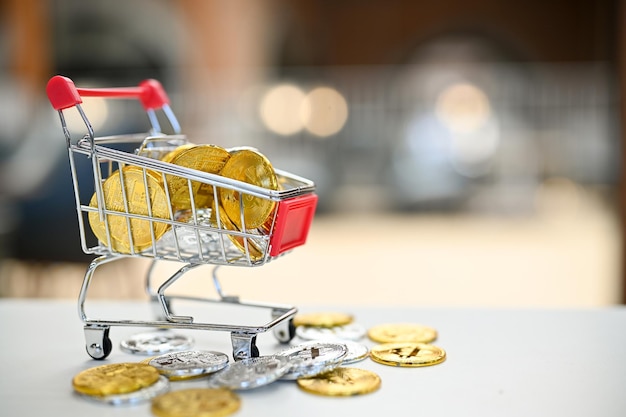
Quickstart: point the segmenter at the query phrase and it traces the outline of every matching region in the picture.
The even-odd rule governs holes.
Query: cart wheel
[[[288,343],[295,337],[296,333],[296,328],[293,322],[293,318],[285,322],[281,323],[274,328],[274,334],[277,339],[280,343]]]
[[[260,353],[258,348],[255,343],[251,347],[251,357],[259,357],[260,355]]]
[[[236,361],[253,357],[259,357],[260,355],[258,347],[256,345],[256,335],[253,336],[244,334],[231,333],[231,338],[233,345],[233,357],[235,361]]]
[[[92,358],[98,360],[102,360],[109,356],[112,351],[112,342],[109,336],[109,328],[91,328],[87,326],[85,328],[86,342],[86,350],[88,355]]]

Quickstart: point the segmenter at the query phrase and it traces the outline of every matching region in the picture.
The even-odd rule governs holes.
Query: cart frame
[[[67,146],[75,198],[82,249],[87,254],[98,255],[87,268],[78,298],[78,313],[84,327],[87,354],[95,359],[104,359],[112,352],[112,345],[108,330],[114,326],[126,326],[225,331],[230,332],[234,360],[260,356],[255,340],[258,334],[272,330],[280,342],[287,343],[295,336],[293,317],[298,310],[292,306],[241,301],[238,296],[227,296],[222,291],[216,272],[222,266],[258,267],[305,243],[317,203],[314,182],[275,168],[281,190],[271,190],[218,175],[180,166],[159,159],[167,153],[188,142],[180,132],[180,126],[169,105],[169,99],[158,80],[145,80],[136,87],[108,88],[77,88],[71,79],[56,75],[49,80],[46,91],[53,108],[58,111]],[[119,320],[90,318],[85,309],[90,286],[98,267],[127,257],[148,258],[152,261],[145,280],[145,289],[156,309],[157,320]],[[91,124],[81,106],[82,97],[123,98],[138,99],[144,107],[151,125],[151,132],[127,135],[96,137]],[[270,320],[260,325],[197,322],[192,316],[172,314],[171,303],[175,300],[182,300],[229,304],[234,306],[266,309],[270,311]],[[202,209],[195,206],[193,186],[198,183],[211,187],[214,201],[218,201],[221,190],[235,190],[239,196],[240,228],[227,227],[220,217],[220,210],[215,210],[209,223],[202,218]],[[166,293],[169,287],[191,270],[206,265],[213,266],[212,278],[217,298],[192,297]],[[246,230],[243,198],[259,198],[273,202],[275,208],[264,230]],[[181,220],[172,207],[172,199],[167,184],[168,175],[186,179],[191,207],[185,220]],[[86,127],[86,134],[78,140],[73,140],[63,112],[75,107]],[[152,177],[161,181],[169,212],[167,216],[154,214],[153,190],[148,182]],[[153,275],[159,261],[173,261],[181,263],[182,267],[153,290]],[[103,184],[115,173],[119,180],[122,207],[109,207]],[[92,245],[93,239],[85,222],[99,220],[104,226],[105,238]],[[112,231],[114,221],[120,221],[129,247],[121,248]],[[155,110],[162,110],[175,134],[163,134]],[[128,186],[125,177],[128,167],[140,171],[142,180]],[[139,246],[137,229],[150,228],[148,245]],[[132,204],[136,186],[145,199],[139,201],[145,212],[134,210]],[[137,146],[133,153],[115,148],[119,144]],[[93,185],[93,196],[89,204],[83,189]],[[88,175],[79,169],[79,164],[89,164]]]

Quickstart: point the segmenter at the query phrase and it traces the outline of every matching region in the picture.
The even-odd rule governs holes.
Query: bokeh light
[[[436,116],[451,130],[455,132],[467,133],[478,129],[486,122],[489,117],[491,112],[491,108],[489,100],[484,92],[476,86],[469,83],[462,82],[456,83],[446,88],[439,94],[436,104]]]
[[[308,93],[303,102],[302,113],[304,126],[308,131],[314,135],[322,138],[331,136],[339,132],[345,124],[348,118],[348,106],[344,97],[335,89],[328,87],[318,87]]]
[[[97,136],[99,131],[107,124],[110,112],[109,105],[106,99],[94,97],[84,97],[81,106]],[[86,133],[86,128],[84,122],[78,112],[78,111],[71,110],[63,112],[70,132],[77,132]]]
[[[292,135],[302,130],[304,126],[302,120],[302,105],[305,95],[303,91],[295,85],[289,84],[282,84],[268,90],[268,92],[262,97],[260,105],[260,115],[263,122],[267,128],[276,133],[283,135]]]

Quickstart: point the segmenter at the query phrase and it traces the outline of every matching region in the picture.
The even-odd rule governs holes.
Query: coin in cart
[[[142,333],[136,334],[124,340],[120,344],[120,348],[127,353],[142,355],[148,355],[153,356],[177,351],[190,350],[194,343],[193,338],[166,330],[158,330],[160,331]]]
[[[258,238],[253,237],[254,231],[248,231],[249,238],[242,236],[239,229],[231,220],[221,205],[215,205],[214,203],[212,212],[213,214],[212,223],[218,227],[227,231],[233,231],[238,233],[227,233],[227,235],[230,240],[239,251],[245,255],[249,255],[251,261],[257,261],[263,259],[265,252],[263,240],[261,236]]]
[[[161,395],[153,399],[151,409],[152,413],[158,417],[222,417],[230,415],[237,411],[240,407],[240,399],[238,395],[230,390],[222,388],[190,388],[188,389],[176,390]]]
[[[94,367],[80,372],[72,379],[72,385],[75,391],[81,394],[96,396],[118,395],[133,392],[152,385],[159,380],[160,375],[156,368],[147,364],[137,363],[115,363]]]
[[[389,324],[382,324],[373,327],[368,330],[368,337],[375,342],[380,343],[405,342],[430,343],[436,339],[438,335],[436,330],[431,327],[419,324],[411,323],[391,323]]]
[[[378,390],[381,384],[381,378],[375,373],[371,371],[357,368],[345,367],[339,367],[327,372],[310,377],[297,379],[298,386],[305,391],[319,395],[332,396],[350,396],[366,394]]]
[[[280,379],[293,380],[303,377],[312,376],[333,369],[341,364],[348,352],[346,345],[338,342],[306,342],[284,350],[275,355],[285,357],[292,363],[291,369]]]
[[[161,355],[153,358],[148,363],[155,368],[162,374],[171,378],[191,377],[209,374],[218,371],[227,366],[229,360],[226,354],[220,352],[191,350],[189,351],[175,352]]]
[[[220,202],[226,214],[239,230],[251,230],[261,227],[273,213],[276,203],[268,198],[263,198],[246,193],[242,194],[239,190],[223,187],[220,191]],[[269,190],[279,190],[278,181],[273,167],[268,159],[258,151],[244,148],[231,150],[231,156],[224,166],[220,174],[225,177],[240,181]]]
[[[344,326],[353,322],[353,316],[349,314],[340,312],[313,312],[311,313],[300,313],[294,316],[293,323],[296,326],[324,327],[329,328],[337,326]]]
[[[446,354],[445,350],[435,345],[423,343],[405,342],[400,342],[396,343],[388,343],[375,346],[371,349],[370,354],[371,359],[378,363],[391,366],[408,367],[418,367],[435,365],[443,362],[446,358]]]
[[[109,237],[112,250],[123,253],[140,252],[152,246],[153,242],[159,239],[169,228],[169,224],[164,222],[146,220],[129,216],[128,214],[150,216],[155,219],[169,219],[169,209],[165,192],[158,175],[151,171],[132,166],[126,166],[116,171],[102,183],[102,197],[105,209],[121,214],[109,214],[101,219],[99,211],[89,211],[88,216],[89,224],[94,234],[102,244],[109,246]],[[98,194],[94,193],[90,201],[90,207],[99,208]],[[128,227],[130,223],[130,234]]]
[[[227,162],[230,158],[230,153],[225,149],[215,145],[203,144],[194,146],[184,146],[173,151],[165,157],[167,161],[173,164],[192,169],[212,174],[219,174],[222,170]],[[166,175],[167,188],[168,188],[172,205],[175,211],[179,210],[190,209],[193,198],[195,208],[206,208],[210,207],[214,197],[214,188],[212,184],[195,181],[191,181],[191,191],[189,188],[188,178],[174,175]]]
[[[243,359],[229,364],[228,366],[211,376],[209,380],[209,386],[213,387],[224,388],[235,390],[246,390],[256,388],[267,385],[277,380],[289,371],[292,365],[286,357],[276,356],[262,356]]]

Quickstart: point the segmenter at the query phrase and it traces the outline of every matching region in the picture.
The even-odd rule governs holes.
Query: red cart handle
[[[106,88],[77,88],[72,80],[67,77],[56,75],[51,78],[47,85],[46,90],[50,103],[55,110],[63,110],[77,105],[82,103],[82,97],[132,98],[137,98],[146,110],[151,110],[160,109],[169,104],[169,99],[165,91],[159,81],[152,79],[144,80],[136,87]]]

